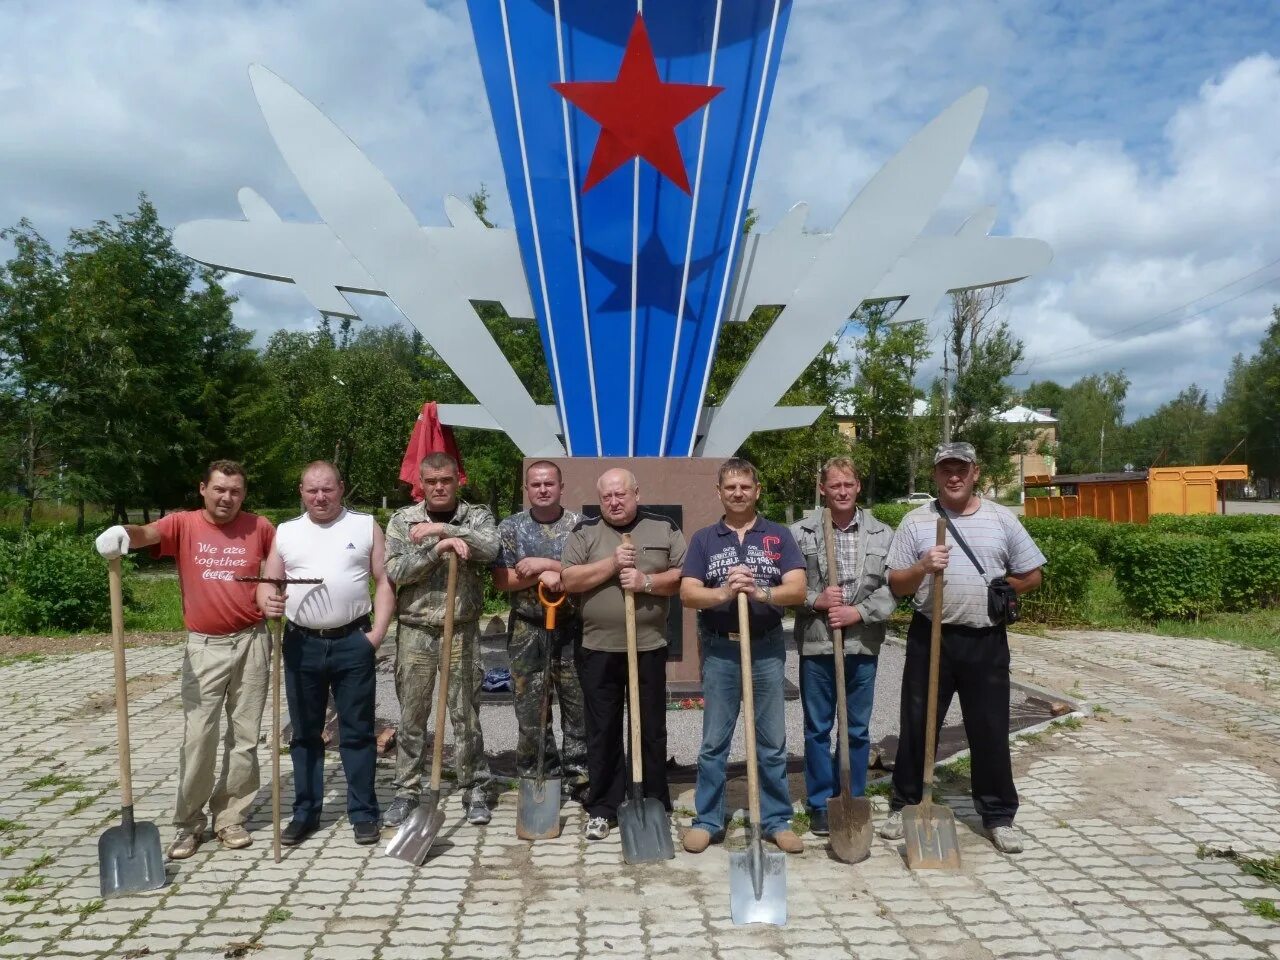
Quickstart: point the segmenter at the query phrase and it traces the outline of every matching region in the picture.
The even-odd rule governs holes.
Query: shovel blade
[[[525,777],[520,780],[518,799],[516,833],[520,839],[530,840],[553,839],[561,834],[561,782],[559,778],[548,778],[541,781],[536,778]]]
[[[765,851],[758,838],[748,844],[746,851],[730,853],[730,880],[731,914],[734,924],[762,923],[784,926],[787,918],[786,875],[786,855],[779,851]]]
[[[385,851],[386,855],[402,860],[419,867],[425,860],[444,823],[444,814],[437,804],[416,807],[401,825],[395,835],[388,844]]]
[[[98,844],[101,896],[105,898],[158,889],[165,885],[166,876],[159,832],[154,822],[135,821],[132,826],[122,825],[109,828],[100,836]]]
[[[831,847],[837,858],[846,863],[857,863],[867,858],[870,854],[873,837],[871,802],[865,797],[855,797],[846,792],[829,798],[827,808],[829,819],[829,839]]]
[[[673,859],[675,855],[669,817],[661,802],[655,798],[631,798],[623,801],[618,811],[618,818],[624,861],[629,864],[645,863]]]
[[[961,859],[956,824],[953,812],[947,807],[936,804],[905,806],[902,811],[907,863],[910,869],[928,869],[956,871],[961,870]]]

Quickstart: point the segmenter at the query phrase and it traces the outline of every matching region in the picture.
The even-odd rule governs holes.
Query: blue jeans
[[[740,648],[736,639],[704,632],[700,635],[704,705],[702,746],[699,755],[695,797],[696,815],[692,825],[718,836],[725,831],[725,792],[727,759],[742,700]],[[784,704],[785,640],[780,626],[752,640],[752,676],[757,755],[761,800],[762,832],[767,836],[789,828],[793,811],[787,783]]]
[[[375,706],[375,652],[363,630],[354,629],[344,637],[322,638],[287,623],[282,652],[291,731],[290,750],[294,775],[293,819],[312,826],[320,822],[324,792],[324,744],[322,738],[329,693],[331,689],[339,722],[339,751],[347,783],[347,812],[350,823],[377,822],[381,816],[375,790],[376,742],[374,732]]]
[[[809,808],[824,811],[829,798],[839,792],[838,767],[833,758],[832,733],[836,712],[835,654],[800,657],[800,688],[803,706],[805,738],[805,775]],[[845,654],[845,677],[850,766],[850,792],[854,797],[865,794],[869,753],[869,726],[873,703],[877,657],[863,654]]]

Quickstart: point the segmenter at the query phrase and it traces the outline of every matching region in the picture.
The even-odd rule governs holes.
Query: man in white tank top
[[[274,547],[265,563],[265,577],[322,578],[321,585],[293,585],[281,599],[268,583],[260,586],[257,600],[269,617],[287,616],[283,652],[290,723],[295,795],[292,820],[282,832],[281,843],[294,846],[319,827],[323,798],[324,724],[328,698],[331,690],[339,718],[340,754],[348,785],[347,812],[357,844],[373,844],[379,839],[380,813],[374,785],[376,754],[374,724],[376,651],[389,627],[395,604],[394,592],[386,573],[384,537],[373,516],[348,510],[342,504],[344,486],[335,466],[319,460],[305,468],[299,490],[306,513],[279,526]],[[367,589],[370,576],[376,584],[372,603]]]

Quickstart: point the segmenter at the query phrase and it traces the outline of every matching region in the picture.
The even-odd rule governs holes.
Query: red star
[[[688,194],[690,187],[682,155],[675,134],[675,126],[708,103],[725,88],[717,86],[664,82],[660,80],[656,62],[642,16],[637,13],[617,77],[614,81],[552,83],[552,87],[601,125],[601,130],[582,189],[585,193],[633,157],[643,158]]]

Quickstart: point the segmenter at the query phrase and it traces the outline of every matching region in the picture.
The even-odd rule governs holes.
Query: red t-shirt
[[[243,630],[261,621],[264,617],[255,602],[256,584],[237,582],[235,576],[256,576],[273,543],[275,532],[269,521],[255,514],[242,512],[226,525],[217,525],[208,520],[202,509],[169,514],[152,524],[161,536],[155,554],[176,557],[183,601],[184,622],[189,631],[214,635],[224,635]]]

